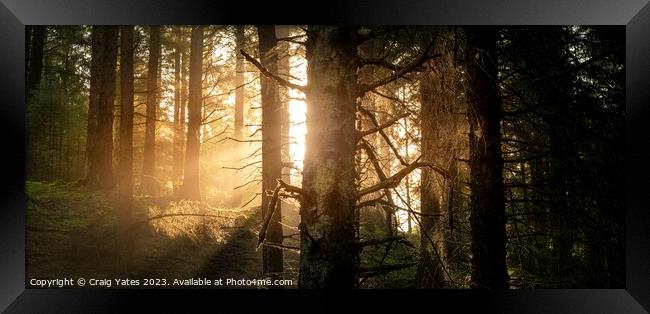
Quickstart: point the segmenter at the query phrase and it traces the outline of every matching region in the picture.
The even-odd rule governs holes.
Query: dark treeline
[[[134,196],[216,203],[225,208],[260,206],[259,239],[263,275],[284,277],[288,250],[299,251],[297,286],[304,288],[390,286],[405,277],[403,287],[434,288],[620,288],[624,286],[624,77],[624,28],[616,27],[556,26],[538,27],[470,27],[452,26],[386,27],[308,26],[27,26],[27,181],[69,181],[90,191],[119,192],[115,209],[121,234],[128,237]],[[290,212],[299,207],[294,234],[287,234]]]

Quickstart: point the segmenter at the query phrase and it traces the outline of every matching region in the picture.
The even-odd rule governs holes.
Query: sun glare
[[[288,94],[290,99],[289,104],[290,126],[289,130],[290,140],[290,157],[297,169],[291,169],[292,181],[294,181],[294,178],[301,179],[301,174],[303,167],[303,163],[305,151],[305,138],[307,130],[305,122],[306,120],[306,103],[303,99],[306,97],[303,92],[293,89],[289,89]],[[290,68],[291,79],[292,83],[304,85],[307,83],[306,64],[302,57],[293,55],[289,61],[292,66]],[[302,180],[295,180],[299,182]],[[292,47],[294,50],[296,47]]]

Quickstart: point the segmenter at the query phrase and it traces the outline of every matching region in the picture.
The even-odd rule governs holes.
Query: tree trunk
[[[456,212],[461,206],[459,199],[460,190],[459,183],[460,181],[457,157],[457,150],[453,147],[451,153],[451,158],[448,169],[449,177],[447,196],[447,236],[447,240],[445,243],[445,253],[448,265],[452,268],[461,263],[461,256],[458,245],[460,240],[458,234],[459,232],[455,230],[456,224]]]
[[[263,130],[262,131],[262,182],[263,192],[273,190],[277,184],[277,180],[281,178],[282,163],[281,154],[281,124],[282,120],[278,86],[274,80],[265,76],[261,76],[261,97]],[[274,74],[278,72],[275,27],[260,25],[258,29],[260,58],[263,66]],[[283,269],[283,252],[281,248],[264,245],[262,249],[263,273],[275,276],[281,275]],[[274,244],[282,244],[283,236],[281,221],[281,202],[279,202],[267,229],[266,242]],[[262,200],[262,211],[264,218],[267,214],[268,208],[271,197],[263,193]]]
[[[453,159],[452,150],[455,132],[454,114],[452,110],[456,95],[451,89],[454,83],[453,49],[451,39],[451,33],[448,28],[442,27],[435,30],[436,34],[435,51],[441,57],[429,62],[430,69],[424,72],[420,85],[421,107],[421,137],[422,159],[426,161],[441,165],[450,164]],[[448,189],[447,184],[448,180],[444,180],[429,168],[423,168],[421,178],[421,208],[420,253],[420,258],[416,275],[416,286],[423,288],[433,287],[438,288],[444,286],[443,266],[448,264],[444,253],[447,241],[445,227],[442,220],[444,203],[440,201]],[[430,243],[434,241],[435,247]]]
[[[245,40],[244,25],[239,25],[235,27],[236,50],[235,97],[235,106],[234,131],[235,139],[239,140],[243,140],[244,119],[244,106],[246,95],[246,89],[244,85],[244,58],[239,51],[245,47]],[[231,184],[233,201],[232,204],[236,206],[241,203],[242,197],[242,193],[240,189],[234,190],[234,187],[240,186],[244,183],[241,175],[231,175]],[[233,153],[231,159],[235,165],[242,157],[243,146],[241,142],[233,141],[232,146]]]
[[[158,105],[157,96],[158,65],[161,52],[160,33],[160,26],[150,26],[150,40],[147,81],[146,85],[147,91],[146,104],[146,121],[144,145],[144,151],[143,168],[141,184],[142,193],[146,195],[158,196],[160,187],[155,176],[155,142],[156,120],[156,113]]]
[[[309,90],[307,94],[307,105],[306,124],[309,130],[306,137],[306,150],[304,163],[303,190],[303,199],[301,204],[300,243],[300,263],[299,286],[303,288],[353,288],[359,264],[359,255],[355,234],[355,203],[357,192],[355,184],[355,121],[357,90],[357,69],[358,65],[355,29],[347,27],[310,26],[308,32],[307,53]]]
[[[185,46],[186,42],[183,38],[181,53],[181,62],[180,105],[179,127],[181,135],[179,139],[180,155],[180,163],[181,165],[178,191],[180,191],[182,187],[182,179],[184,176],[185,152],[186,146],[186,133],[187,125],[186,120],[187,120],[188,90],[188,86],[189,58],[186,47]],[[186,31],[182,30],[182,34],[185,35]]]
[[[120,88],[121,98],[120,102],[119,147],[118,180],[118,186],[120,201],[120,206],[118,216],[118,228],[124,228],[131,224],[133,185],[133,126],[134,104],[134,33],[133,26],[122,26],[120,29]]]
[[[190,68],[189,79],[189,94],[188,113],[189,119],[187,133],[187,141],[182,193],[185,198],[193,200],[200,200],[199,169],[200,135],[202,99],[202,77],[203,33],[203,26],[193,26],[191,34]]]
[[[491,27],[470,28],[467,29],[468,44],[466,58],[468,79],[468,118],[470,126],[469,138],[470,148],[469,164],[470,168],[471,208],[470,214],[472,263],[472,286],[476,288],[508,288],[508,278],[506,261],[505,206],[502,168],[503,164],[500,145],[501,137],[500,125],[501,113],[498,95],[496,60],[496,29]]]
[[[25,96],[28,96],[35,91],[39,87],[42,75],[43,59],[43,51],[46,34],[46,26],[42,26],[32,26],[32,31],[29,60],[29,68],[27,74],[27,83],[26,85],[28,94]]]
[[[420,188],[421,192],[420,225],[420,253],[416,275],[416,287],[423,288],[439,288],[445,283],[439,254],[442,240],[440,222],[441,207],[440,202],[440,190],[435,181],[436,174],[430,168],[422,168],[421,174]],[[441,107],[440,78],[431,72],[427,72],[423,77],[420,84],[421,108],[420,116],[421,122],[421,147],[423,160],[430,162],[440,160],[436,157],[442,153],[437,150],[441,132],[439,128],[438,113]],[[434,241],[435,247],[430,243]]]
[[[183,150],[182,146],[183,128],[184,121],[181,118],[182,95],[181,86],[181,75],[183,47],[182,42],[183,39],[181,26],[176,26],[176,36],[174,60],[174,126],[173,149],[173,163],[172,167],[173,177],[173,186],[175,191],[178,188],[182,174],[183,161],[182,154]]]
[[[90,91],[88,117],[86,152],[87,160],[87,172],[86,183],[89,189],[107,189],[113,187],[112,160],[113,142],[112,138],[113,106],[115,95],[115,88],[118,28],[111,26],[93,26]]]

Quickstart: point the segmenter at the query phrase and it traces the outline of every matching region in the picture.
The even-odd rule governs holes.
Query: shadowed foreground
[[[50,279],[63,278],[112,279],[119,278],[140,279],[140,288],[152,288],[142,285],[145,279],[167,279],[168,288],[183,288],[171,285],[174,279],[204,278],[213,279],[262,279],[260,254],[256,250],[257,217],[259,208],[251,208],[244,210],[232,209],[232,214],[218,209],[220,217],[192,217],[176,216],[145,221],[151,216],[152,209],[164,208],[169,211],[180,207],[186,214],[191,206],[181,206],[164,199],[138,199],[135,203],[135,225],[129,233],[130,243],[117,243],[115,235],[111,196],[103,193],[87,193],[82,187],[61,183],[27,182],[27,207],[28,213],[27,236],[27,278]],[[206,213],[207,209],[193,208],[198,212]],[[288,258],[297,258],[297,255],[289,255]],[[113,281],[111,288],[116,288]]]

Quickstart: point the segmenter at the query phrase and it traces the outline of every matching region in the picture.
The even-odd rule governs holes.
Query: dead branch
[[[391,237],[383,239],[372,239],[364,241],[359,242],[358,244],[359,248],[362,248],[368,246],[373,246],[388,243],[396,242],[404,244],[410,247],[414,248],[414,245],[412,244],[405,238],[401,236],[396,236],[398,237]]]
[[[245,207],[256,199],[260,194],[255,194],[252,198],[240,207],[240,208],[244,208]]]
[[[302,189],[288,184],[281,179],[277,179],[277,184],[271,196],[271,199],[268,206],[267,213],[262,224],[258,238],[258,244],[257,248],[259,249],[260,245],[264,242],[266,235],[267,230],[273,214],[274,214],[276,209],[281,205],[278,200],[281,190],[282,190],[291,194],[302,194]]]
[[[251,137],[255,136],[258,132],[262,131],[262,127],[260,127],[256,129],[253,133],[248,136]]]
[[[408,164],[404,158],[400,155],[398,150],[397,149],[390,140],[390,139],[383,129],[379,129],[378,131],[381,136],[382,136],[389,146],[402,165],[407,166]],[[379,124],[376,117],[375,117],[373,113],[366,109],[361,106],[358,106],[359,111],[370,119],[374,126],[378,128]]]
[[[220,132],[219,133],[212,136],[204,140],[203,139],[203,143],[206,143],[211,140],[215,138],[224,134],[225,134],[229,127],[229,125],[225,125],[227,126]]]
[[[280,179],[277,180],[281,188],[288,192],[292,193],[301,194],[303,193],[303,190],[300,188],[289,184]]]
[[[262,142],[262,140],[242,140],[231,137],[226,137],[222,139],[217,142],[223,142],[227,140],[230,140],[243,143],[258,142]]]
[[[246,168],[257,164],[262,163],[262,161],[256,161],[247,164],[241,167],[222,167],[222,169],[235,170],[242,170]]]
[[[297,201],[301,201],[302,200],[299,194],[290,193],[280,192],[279,195],[280,196],[284,198],[293,198],[297,200]]]
[[[364,65],[373,65],[383,67],[392,71],[399,71],[404,69],[405,67],[404,66],[396,65],[392,63],[385,60],[385,58],[380,58],[368,59],[362,58],[361,60],[361,64]],[[426,70],[420,64],[412,69],[414,71],[421,71]]]
[[[267,213],[262,224],[258,237],[257,250],[264,242],[269,224],[277,206],[278,197],[281,187],[278,183],[274,191],[271,199],[268,206]]]
[[[246,186],[254,183],[258,183],[262,181],[261,179],[254,179],[256,180],[251,180],[241,185],[237,186],[232,189],[236,190],[242,188]]]
[[[363,138],[361,144],[362,148],[366,151],[369,160],[371,161],[380,180],[380,182],[385,181],[387,178],[385,174],[382,169],[378,159],[371,145]],[[391,209],[397,207],[392,199],[390,190],[388,188],[384,188],[384,192],[388,200],[387,202]],[[382,206],[382,208],[385,212],[387,216],[392,214],[387,208]],[[392,234],[392,227],[389,223],[388,228]]]
[[[410,64],[405,66],[391,75],[385,78],[375,82],[368,84],[360,84],[358,88],[359,92],[358,96],[363,96],[367,92],[376,88],[384,85],[396,80],[409,72],[413,71],[417,67],[418,67],[428,60],[442,56],[439,54],[431,55],[431,48],[433,47],[435,40],[432,40],[428,47],[424,50],[420,57]]]
[[[401,181],[405,177],[410,173],[417,168],[424,167],[428,167],[432,169],[440,174],[446,178],[449,178],[449,174],[441,166],[430,163],[422,162],[417,162],[420,158],[419,156],[417,160],[406,167],[402,169],[392,176],[378,183],[373,186],[363,189],[359,193],[359,197],[382,189],[389,188],[393,188],[397,186]]]
[[[430,214],[424,214],[413,210],[409,208],[400,207],[390,203],[382,198],[376,198],[378,199],[373,199],[361,202],[355,206],[357,207],[355,208],[361,208],[369,206],[381,205],[386,206],[392,207],[396,209],[405,211],[415,215],[426,217],[443,217],[443,215],[439,214],[438,215]]]
[[[296,89],[305,92],[307,88],[304,86],[292,83],[277,75],[271,72],[267,69],[257,60],[251,56],[242,49],[240,52],[245,58],[259,69],[262,74],[276,81],[277,83],[286,87]]]
[[[393,118],[382,124],[368,130],[363,131],[359,131],[358,130],[357,135],[358,139],[363,137],[379,131],[391,126],[396,122],[401,119],[409,116],[411,114],[409,113],[403,113]]]

